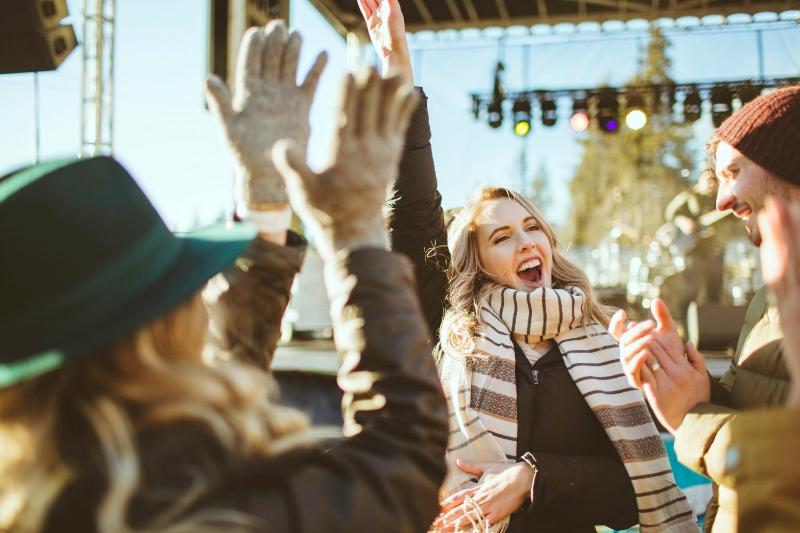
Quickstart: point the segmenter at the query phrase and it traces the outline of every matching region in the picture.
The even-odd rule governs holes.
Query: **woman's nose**
[[[527,234],[523,232],[518,238],[518,245],[517,247],[519,252],[534,248],[535,244]]]

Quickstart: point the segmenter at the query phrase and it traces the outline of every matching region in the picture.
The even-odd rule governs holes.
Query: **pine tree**
[[[684,169],[691,169],[694,163],[691,129],[675,124],[671,116],[671,102],[662,94],[654,94],[643,89],[642,93],[649,105],[648,122],[642,130],[635,131],[622,127],[618,133],[605,133],[596,128],[591,129],[583,141],[583,156],[571,183],[572,205],[567,230],[572,230],[571,239],[574,244],[592,245],[604,238],[616,224],[636,229],[639,234],[638,242],[646,241],[664,221],[664,208],[675,194],[689,186]],[[646,53],[636,75],[630,80],[628,87],[647,84],[670,84],[670,61],[667,53],[669,42],[657,27],[651,30]],[[624,118],[626,109],[620,107],[620,121]]]
[[[550,220],[551,216],[550,207],[552,200],[549,178],[546,166],[542,162],[530,186],[525,192],[528,198],[534,206],[541,211],[545,219]]]

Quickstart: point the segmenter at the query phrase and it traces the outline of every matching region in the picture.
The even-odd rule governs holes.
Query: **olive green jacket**
[[[770,533],[800,531],[800,465],[795,459],[800,443],[800,409],[772,409],[739,414],[725,429],[726,437],[731,443],[726,454],[723,470],[718,478],[721,493],[736,494],[736,525],[739,531],[751,533]]]
[[[790,377],[782,356],[782,336],[777,309],[768,302],[766,289],[761,289],[754,297],[748,308],[735,355],[730,367],[719,383],[712,379],[711,402],[699,404],[688,413],[675,436],[675,449],[679,460],[688,467],[710,478],[715,484],[714,497],[709,505],[705,520],[707,531],[736,531],[736,496],[731,487],[721,482],[725,474],[725,461],[730,448],[731,424],[735,423],[739,416],[738,411],[782,405],[789,393]]]

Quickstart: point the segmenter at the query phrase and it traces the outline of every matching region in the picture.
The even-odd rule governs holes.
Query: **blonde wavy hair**
[[[43,527],[51,504],[74,478],[90,465],[68,464],[67,448],[94,451],[83,455],[100,457],[108,487],[97,508],[96,522],[100,531],[218,531],[221,524],[238,529],[255,529],[255,518],[230,510],[198,511],[186,517],[185,512],[206,488],[202,470],[195,483],[160,516],[150,517],[145,527],[133,528],[127,522],[127,507],[140,486],[142,472],[140,452],[137,448],[137,433],[153,429],[168,430],[172,425],[189,423],[205,430],[230,457],[264,456],[280,452],[304,442],[308,420],[299,412],[267,402],[273,388],[268,376],[260,370],[215,357],[202,356],[208,319],[200,294],[99,353],[92,354],[53,372],[0,391],[0,530],[36,531]]]
[[[602,304],[596,299],[587,275],[560,251],[555,233],[539,211],[528,200],[518,193],[502,187],[484,187],[477,190],[471,199],[452,222],[448,230],[448,246],[451,258],[448,273],[449,285],[445,312],[440,331],[439,358],[446,355],[461,359],[475,351],[475,338],[479,324],[478,312],[484,299],[497,286],[480,263],[475,222],[487,202],[500,199],[511,199],[518,203],[535,218],[550,243],[553,253],[552,280],[553,288],[579,287],[586,296],[584,306],[584,323],[597,322],[607,328],[612,309]]]

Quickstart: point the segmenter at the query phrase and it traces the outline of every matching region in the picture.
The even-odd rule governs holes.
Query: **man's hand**
[[[404,19],[398,0],[358,0],[358,5],[367,24],[370,37],[374,48],[381,60],[383,67],[383,76],[400,75],[404,82],[410,85],[414,83],[410,56],[407,43]]]
[[[650,320],[640,323],[625,324],[626,314],[620,310],[614,316],[609,326],[610,333],[619,340],[621,362],[629,382],[644,392],[648,402],[662,425],[672,433],[676,432],[689,410],[699,403],[710,401],[710,383],[703,358],[691,343],[684,344],[678,333],[668,309],[662,300],[656,298],[651,309],[656,322]]]
[[[793,406],[800,406],[800,318],[800,204],[795,203],[788,205],[781,200],[768,197],[763,210],[758,214],[758,224],[762,239],[760,250],[763,280],[776,296],[784,338],[784,359],[792,377],[793,385],[787,403]]]
[[[288,35],[283,21],[272,21],[264,28],[251,28],[244,35],[237,60],[232,98],[225,83],[216,76],[209,76],[205,85],[207,103],[222,126],[228,144],[236,160],[239,179],[239,201],[254,209],[268,209],[288,203],[282,178],[274,166],[271,155],[274,144],[280,139],[291,139],[299,152],[305,155],[310,131],[308,115],[320,76],[328,58],[324,52],[318,55],[302,84],[298,85],[296,81],[302,38],[295,31]]]
[[[288,194],[294,210],[317,238],[315,242],[323,255],[327,256],[339,250],[367,247],[388,247],[388,239],[382,212],[388,190],[396,178],[406,129],[411,115],[418,101],[417,94],[397,77],[383,80],[371,69],[366,77],[358,81],[349,73],[346,78],[343,102],[340,107],[339,128],[331,163],[319,175],[307,167],[303,155],[291,142],[281,141],[274,150],[277,165],[286,182]]]
[[[514,464],[477,462],[458,460],[457,464],[463,471],[481,477],[480,483],[474,487],[457,492],[440,503],[441,513],[433,525],[436,532],[471,531],[466,527],[471,525],[481,517],[491,526],[507,517],[517,510],[530,495],[534,472],[526,463],[518,463]],[[475,531],[484,531],[483,524],[479,523]]]

